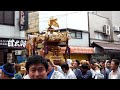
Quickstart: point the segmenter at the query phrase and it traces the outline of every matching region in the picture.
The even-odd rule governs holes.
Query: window
[[[82,39],[82,32],[80,31],[69,31],[71,32],[70,36],[71,34],[71,38],[76,39]]]
[[[75,39],[76,37],[75,32],[71,32],[70,37],[71,35],[71,38]]]
[[[101,33],[96,33],[95,36],[96,39],[103,40],[107,40],[108,38],[108,36]]]
[[[78,39],[82,39],[82,32],[76,32],[76,38]]]
[[[14,11],[0,11],[0,24],[6,25],[10,25],[14,26]]]
[[[95,39],[99,39],[99,33],[95,33]]]

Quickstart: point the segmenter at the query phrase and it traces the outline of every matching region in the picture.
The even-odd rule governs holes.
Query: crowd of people
[[[15,64],[9,63],[3,64],[5,65],[0,66],[0,79],[120,79],[120,72],[119,63],[120,63],[118,59],[106,60],[100,60],[98,63],[96,60],[86,61],[88,60],[84,60],[78,61],[80,60],[76,60],[66,59],[68,60],[60,65],[56,65],[49,59],[47,59],[39,55],[35,55],[30,57],[29,57],[26,62],[25,65],[26,72],[24,73],[20,73],[19,71],[20,67],[16,68]]]

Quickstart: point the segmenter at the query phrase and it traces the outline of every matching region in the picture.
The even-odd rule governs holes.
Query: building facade
[[[118,11],[94,11],[93,13],[89,13],[89,23],[90,39],[90,46],[93,46],[95,51],[95,56],[94,54],[92,58],[99,59],[97,60],[104,59],[109,59],[116,58],[120,59],[119,55],[120,53],[120,48],[119,33],[120,33],[119,31],[119,27],[120,23],[119,25],[120,20],[119,22],[120,16],[119,18],[120,12]]]
[[[31,33],[30,34],[36,32],[39,32],[39,11],[29,11],[28,16],[29,20],[28,18],[28,30],[27,28],[26,33],[29,33],[27,34]]]
[[[15,56],[19,54],[17,53],[21,52],[19,51],[25,49],[26,43],[25,35],[25,31],[24,30],[20,30],[24,28],[22,28],[20,29],[20,23],[23,23],[21,22],[20,22],[20,18],[21,16],[21,19],[23,14],[18,11],[0,11],[0,54],[1,60],[0,58],[0,63],[13,62],[17,61],[16,60]]]

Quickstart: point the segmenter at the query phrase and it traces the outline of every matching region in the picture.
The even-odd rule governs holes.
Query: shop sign
[[[19,21],[20,31],[24,31],[28,29],[28,11],[20,11],[20,17]]]
[[[20,50],[15,50],[15,55],[21,55],[22,51]]]
[[[0,40],[0,46],[3,45],[7,46],[8,44],[7,45],[8,40]]]
[[[25,49],[26,45],[26,41],[24,40],[16,40],[12,39],[10,40],[9,38],[8,43],[8,47],[24,47]]]
[[[76,53],[89,54],[94,54],[94,49],[89,47],[70,47],[70,53]],[[66,47],[61,47],[61,48],[60,52],[63,53],[65,53]]]
[[[0,39],[0,46],[15,47],[21,47],[25,48],[26,46],[26,40],[18,39]]]

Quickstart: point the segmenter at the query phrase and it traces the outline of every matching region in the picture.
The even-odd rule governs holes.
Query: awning
[[[106,50],[120,50],[120,44],[108,43],[95,42],[93,42],[93,45],[96,45]]]
[[[111,54],[116,53],[120,53],[120,50],[107,50],[109,49],[105,50],[105,52],[109,53],[113,53]]]
[[[88,54],[93,54],[94,53],[94,49],[90,47],[70,47],[70,53],[75,53]],[[65,53],[66,47],[61,47],[61,48],[60,52],[63,53]]]

